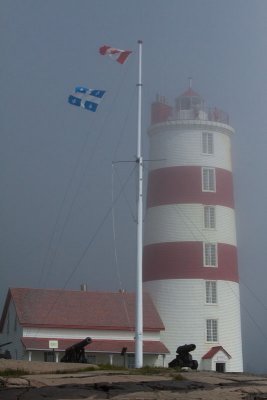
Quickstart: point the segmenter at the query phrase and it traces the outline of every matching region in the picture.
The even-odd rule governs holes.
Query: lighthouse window
[[[208,133],[204,132],[202,134],[202,152],[205,154],[213,154],[214,152],[213,134],[212,133]]]
[[[205,191],[210,191],[215,192],[215,169],[213,168],[204,167],[203,169],[202,167],[202,190]]]
[[[206,322],[206,337],[208,342],[217,342],[218,340],[218,321],[215,319],[208,319]]]
[[[206,303],[209,304],[216,304],[217,302],[217,288],[216,281],[206,281]]]
[[[213,243],[204,243],[204,266],[211,266],[216,267],[217,265],[217,245]]]
[[[215,229],[215,207],[213,206],[204,206],[204,228],[209,229]]]

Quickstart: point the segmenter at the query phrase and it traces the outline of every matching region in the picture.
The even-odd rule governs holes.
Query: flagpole
[[[135,367],[140,369],[143,365],[143,301],[142,278],[142,264],[143,242],[143,162],[141,146],[141,133],[142,89],[142,41],[138,40],[139,50],[139,74],[137,88],[138,86],[138,118],[137,141],[137,156],[136,161],[138,164],[138,189],[137,212],[137,260],[136,283],[136,319],[135,342]]]

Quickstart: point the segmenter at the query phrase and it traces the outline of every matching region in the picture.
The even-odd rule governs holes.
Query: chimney
[[[80,290],[86,292],[87,290],[87,285],[88,284],[84,283],[80,285]]]

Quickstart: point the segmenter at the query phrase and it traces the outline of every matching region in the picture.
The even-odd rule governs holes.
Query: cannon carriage
[[[176,351],[177,354],[175,359],[174,359],[167,365],[171,368],[175,368],[179,367],[182,368],[187,367],[195,370],[198,368],[198,364],[197,360],[193,360],[192,355],[189,353],[192,351],[196,348],[195,344],[188,344],[190,345],[184,344],[186,345],[180,346],[178,347]]]
[[[87,363],[87,360],[85,356],[85,352],[84,348],[93,341],[92,340],[89,336],[83,340],[65,349],[65,353],[60,362],[84,363]]]

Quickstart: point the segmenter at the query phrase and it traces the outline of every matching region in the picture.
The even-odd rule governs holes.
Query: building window
[[[217,285],[216,281],[206,281],[206,303],[209,304],[216,304],[217,302]]]
[[[207,229],[215,229],[215,207],[213,206],[204,206],[204,228]]]
[[[213,154],[214,152],[214,146],[213,135],[214,134],[210,133],[203,132],[202,135],[202,152],[205,154]]]
[[[213,168],[205,167],[203,168],[202,169],[202,191],[208,191],[215,192],[216,190],[215,173],[215,169]]]
[[[207,342],[217,342],[218,340],[218,321],[215,319],[210,319],[206,320],[206,336]]]
[[[216,267],[217,265],[217,245],[213,243],[204,243],[204,266],[209,266]]]

